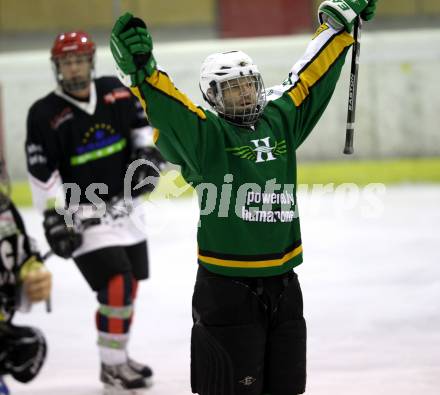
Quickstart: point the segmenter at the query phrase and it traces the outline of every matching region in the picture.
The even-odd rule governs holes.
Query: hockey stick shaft
[[[360,45],[362,22],[360,17],[357,17],[354,26],[354,43],[352,51],[351,69],[350,76],[348,107],[347,116],[346,137],[344,150],[344,154],[353,154],[354,150],[353,144],[354,140],[354,134],[355,118],[356,108],[357,88],[359,67],[360,49]]]
[[[91,226],[96,222],[93,221],[87,221],[80,224],[82,225],[77,227],[81,232]],[[44,262],[50,258],[55,254],[53,250],[49,248],[49,250],[41,256],[43,262]],[[46,308],[46,312],[50,313],[51,311],[52,313],[52,307],[51,296],[49,296],[49,297],[45,302]]]
[[[51,313],[52,311],[52,304],[51,297],[50,294],[47,300],[46,298],[45,304],[47,313]],[[42,257],[42,261],[44,262],[48,259],[54,254],[52,250],[48,250]]]

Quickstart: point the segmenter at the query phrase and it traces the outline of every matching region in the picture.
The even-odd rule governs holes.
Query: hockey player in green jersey
[[[369,21],[374,15],[376,0],[326,0],[319,7],[320,27],[302,57],[292,68],[284,83],[266,90],[257,67],[247,55],[238,50],[210,55],[202,65],[200,79],[202,95],[216,113],[198,107],[176,88],[168,75],[158,68],[152,52],[152,39],[143,21],[127,13],[118,19],[113,29],[110,46],[122,79],[140,100],[152,124],[160,130],[154,141],[166,160],[181,166],[183,177],[196,187],[201,207],[209,206],[200,217],[198,236],[198,270],[193,299],[193,326],[191,342],[191,379],[192,391],[201,395],[293,395],[305,392],[306,370],[306,326],[303,316],[302,296],[297,276],[293,269],[302,262],[302,246],[296,200],[296,150],[312,131],[330,100],[353,39],[349,33],[357,16]]]

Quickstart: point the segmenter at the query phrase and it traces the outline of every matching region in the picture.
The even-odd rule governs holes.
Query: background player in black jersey
[[[46,354],[46,343],[42,334],[37,328],[13,325],[12,320],[15,310],[28,311],[33,303],[48,299],[51,291],[51,274],[44,267],[35,245],[27,235],[22,218],[9,198],[9,184],[2,159],[0,157],[0,395],[5,395],[9,394],[7,387],[1,376],[11,375],[20,382],[27,382],[33,379],[39,372],[44,362]]]
[[[26,154],[34,205],[44,213],[44,225],[46,237],[53,251],[65,259],[72,257],[92,290],[96,292],[99,303],[96,319],[101,366],[101,381],[112,390],[116,387],[122,390],[146,387],[152,375],[151,369],[132,360],[126,353],[138,281],[148,278],[148,259],[145,233],[134,219],[137,213],[135,204],[128,210],[121,198],[124,191],[124,177],[130,163],[136,159],[148,159],[151,166],[144,164],[135,170],[132,183],[133,189],[139,180],[150,176],[157,180],[158,170],[164,162],[160,154],[153,146],[153,129],[149,124],[137,99],[114,77],[94,78],[95,45],[88,33],[77,31],[57,35],[51,51],[51,59],[57,82],[55,90],[33,104],[28,113]],[[76,227],[64,219],[59,206],[68,206],[78,209],[74,218]],[[153,182],[133,191],[134,203],[140,194],[151,191],[154,187]],[[105,213],[99,216],[95,210],[97,201],[101,203]],[[59,190],[66,200],[60,204],[55,204]]]

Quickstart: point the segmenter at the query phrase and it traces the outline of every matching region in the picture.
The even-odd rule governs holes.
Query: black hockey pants
[[[192,332],[191,359],[191,379],[193,392],[202,395],[291,395],[300,394],[305,391],[306,372],[306,328],[303,312],[302,294],[296,273],[292,271],[280,276],[260,278],[228,277],[212,273],[200,266],[198,271],[193,298],[193,314],[194,324]]]

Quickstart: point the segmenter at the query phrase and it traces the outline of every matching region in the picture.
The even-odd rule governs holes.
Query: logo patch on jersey
[[[62,112],[58,114],[51,120],[50,125],[51,123],[51,128],[55,130],[59,128],[64,122],[74,117],[72,110],[70,107],[66,107]]]
[[[131,96],[130,92],[123,88],[118,88],[109,93],[104,96],[104,102],[107,104],[111,104],[117,101],[118,100],[125,99],[129,99]]]
[[[231,153],[243,159],[254,161],[257,163],[270,161],[275,160],[279,157],[286,154],[287,150],[286,145],[286,141],[284,140],[277,141],[274,146],[270,146],[270,137],[265,137],[267,138],[251,140],[253,146],[244,146],[231,148],[227,148],[226,151]]]
[[[250,376],[246,376],[245,378],[239,381],[239,382],[245,386],[250,386],[257,381],[256,380],[254,377]]]
[[[28,162],[30,166],[34,166],[36,165],[43,164],[43,165],[47,163],[47,158],[44,152],[42,145],[36,144],[29,144],[26,146],[27,158]]]
[[[82,141],[83,144],[75,148],[76,153],[77,155],[71,157],[70,162],[72,166],[81,165],[91,161],[103,158],[118,152],[124,149],[126,145],[126,139],[122,137],[118,132],[117,134],[111,125],[104,123],[97,123],[86,132],[84,134]]]
[[[282,85],[284,86],[293,85],[292,76],[292,72],[290,72],[287,78],[283,81]]]
[[[323,32],[324,32],[324,31],[329,29],[329,26],[325,23],[321,25],[317,30],[313,36],[312,39],[313,40],[317,37]]]

